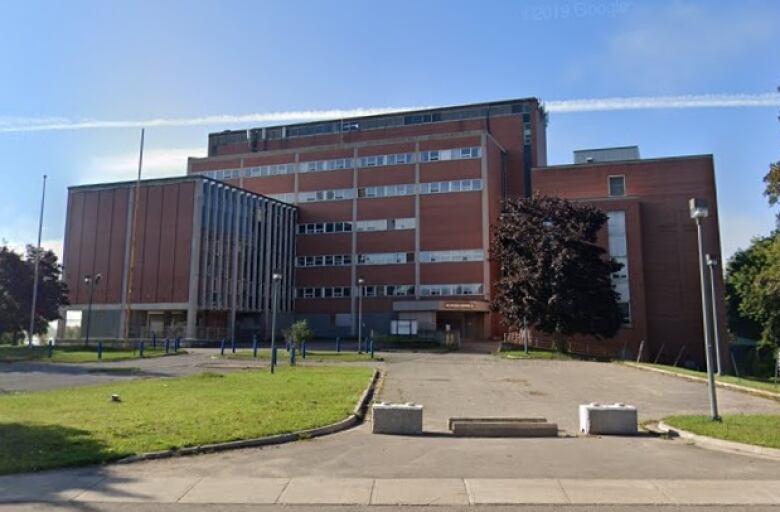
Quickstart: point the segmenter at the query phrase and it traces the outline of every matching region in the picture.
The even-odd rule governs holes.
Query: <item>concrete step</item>
[[[535,418],[449,418],[449,428],[453,435],[461,437],[557,437],[558,433],[557,424],[547,422],[546,418],[533,417]]]

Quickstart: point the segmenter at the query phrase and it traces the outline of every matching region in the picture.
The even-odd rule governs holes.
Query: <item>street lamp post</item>
[[[94,275],[94,277],[89,274],[84,276],[84,283],[90,287],[89,296],[88,308],[87,313],[87,318],[85,338],[85,345],[88,345],[90,332],[91,322],[92,306],[93,304],[94,290],[97,285],[100,281],[102,277],[100,273]]]
[[[716,391],[712,360],[712,322],[711,315],[713,310],[710,305],[710,288],[707,284],[707,277],[702,224],[702,220],[708,216],[708,205],[706,200],[693,198],[689,200],[690,216],[696,222],[698,243],[702,306],[706,364],[708,377],[708,386],[711,416],[712,421],[721,421],[718,412]]]
[[[715,269],[718,264],[718,260],[707,253],[706,258],[706,263],[709,268],[710,285],[711,293],[713,332],[713,337],[716,373],[718,376],[722,375],[722,367],[720,351],[719,336],[719,332],[717,320],[718,316],[717,313],[715,283]]]
[[[276,272],[272,274],[272,313],[271,336],[271,373],[274,373],[276,362],[275,357],[275,351],[276,347],[275,343],[276,327],[277,299],[278,287],[282,278],[281,274]]]
[[[358,278],[358,342],[358,352],[361,353],[362,351],[362,305],[363,289],[365,282],[364,278]]]

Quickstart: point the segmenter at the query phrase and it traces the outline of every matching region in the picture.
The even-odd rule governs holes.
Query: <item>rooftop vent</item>
[[[625,147],[603,148],[579,150],[574,150],[574,164],[580,164],[615,161],[636,160],[640,159],[639,146],[627,146]]]

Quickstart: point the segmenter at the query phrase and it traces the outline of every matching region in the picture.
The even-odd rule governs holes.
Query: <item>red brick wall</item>
[[[186,302],[188,298],[189,272],[191,248],[194,190],[193,182],[162,184],[143,184],[140,190],[136,231],[136,246],[131,299],[132,303],[169,302]],[[71,304],[84,304],[88,302],[88,288],[83,282],[84,275],[101,273],[103,281],[95,287],[94,304],[117,304],[122,302],[122,284],[126,242],[129,192],[133,186],[123,185],[96,189],[76,188],[69,190],[68,217],[66,223],[67,244],[64,259],[66,267],[66,281],[70,290]]]
[[[645,324],[647,340],[647,355],[654,359],[660,351],[662,360],[673,361],[680,350],[684,350],[683,361],[686,357],[703,361],[701,300],[696,231],[688,210],[688,198],[695,197],[708,199],[710,206],[710,216],[705,221],[705,250],[721,259],[713,161],[711,156],[676,158],[552,167],[534,170],[534,189],[546,194],[588,201],[606,210],[623,204],[627,201],[607,198],[607,177],[611,175],[625,175],[627,199],[638,204],[628,214],[629,263],[631,267],[630,282],[633,303],[644,299],[645,318],[635,315],[636,321]],[[720,332],[724,334],[723,285],[721,274],[716,272],[716,294],[718,298]],[[642,290],[645,297],[635,297]],[[639,279],[643,279],[644,287],[639,286]],[[634,275],[641,269],[642,276]],[[639,216],[632,212],[639,209]]]

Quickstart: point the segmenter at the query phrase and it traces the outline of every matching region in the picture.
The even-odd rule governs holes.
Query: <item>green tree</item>
[[[563,337],[579,334],[603,338],[614,336],[622,324],[622,315],[618,305],[619,297],[611,282],[611,275],[623,266],[607,256],[606,251],[597,244],[597,235],[608,219],[605,213],[591,206],[562,199],[536,195],[531,198],[508,200],[499,222],[494,230],[491,248],[491,257],[499,263],[501,274],[492,308],[502,314],[505,323],[510,329],[520,330],[526,321],[529,328],[552,335],[557,348],[563,349]]]
[[[776,206],[780,200],[780,161],[770,164],[770,170],[764,177],[765,189],[764,194],[768,199],[770,206]],[[778,222],[780,225],[780,213],[778,213]]]
[[[750,247],[736,251],[729,260],[726,269],[726,278],[725,283],[728,329],[735,336],[756,340],[761,339],[762,325],[744,312],[742,305],[745,298],[745,294],[749,294],[752,287],[752,283],[765,264],[765,247],[771,243],[772,237],[753,238]]]
[[[738,311],[740,315],[760,325],[760,343],[765,348],[773,348],[780,347],[780,233],[775,232],[771,237],[755,239],[747,250],[741,251],[730,261],[727,282],[733,288],[734,299],[738,304]]]
[[[39,251],[34,247],[28,245],[25,258],[5,246],[0,248],[0,333],[14,341],[22,339],[29,328],[32,299],[32,289],[34,277],[34,266],[36,254],[40,254],[39,271],[34,328],[34,334],[45,334],[50,321],[60,318],[59,310],[62,305],[68,304],[66,284],[61,281],[61,267],[58,262],[56,254],[47,250]]]
[[[293,323],[290,328],[284,331],[285,340],[299,348],[305,341],[311,340],[314,334],[309,325],[307,319],[302,319]]]

